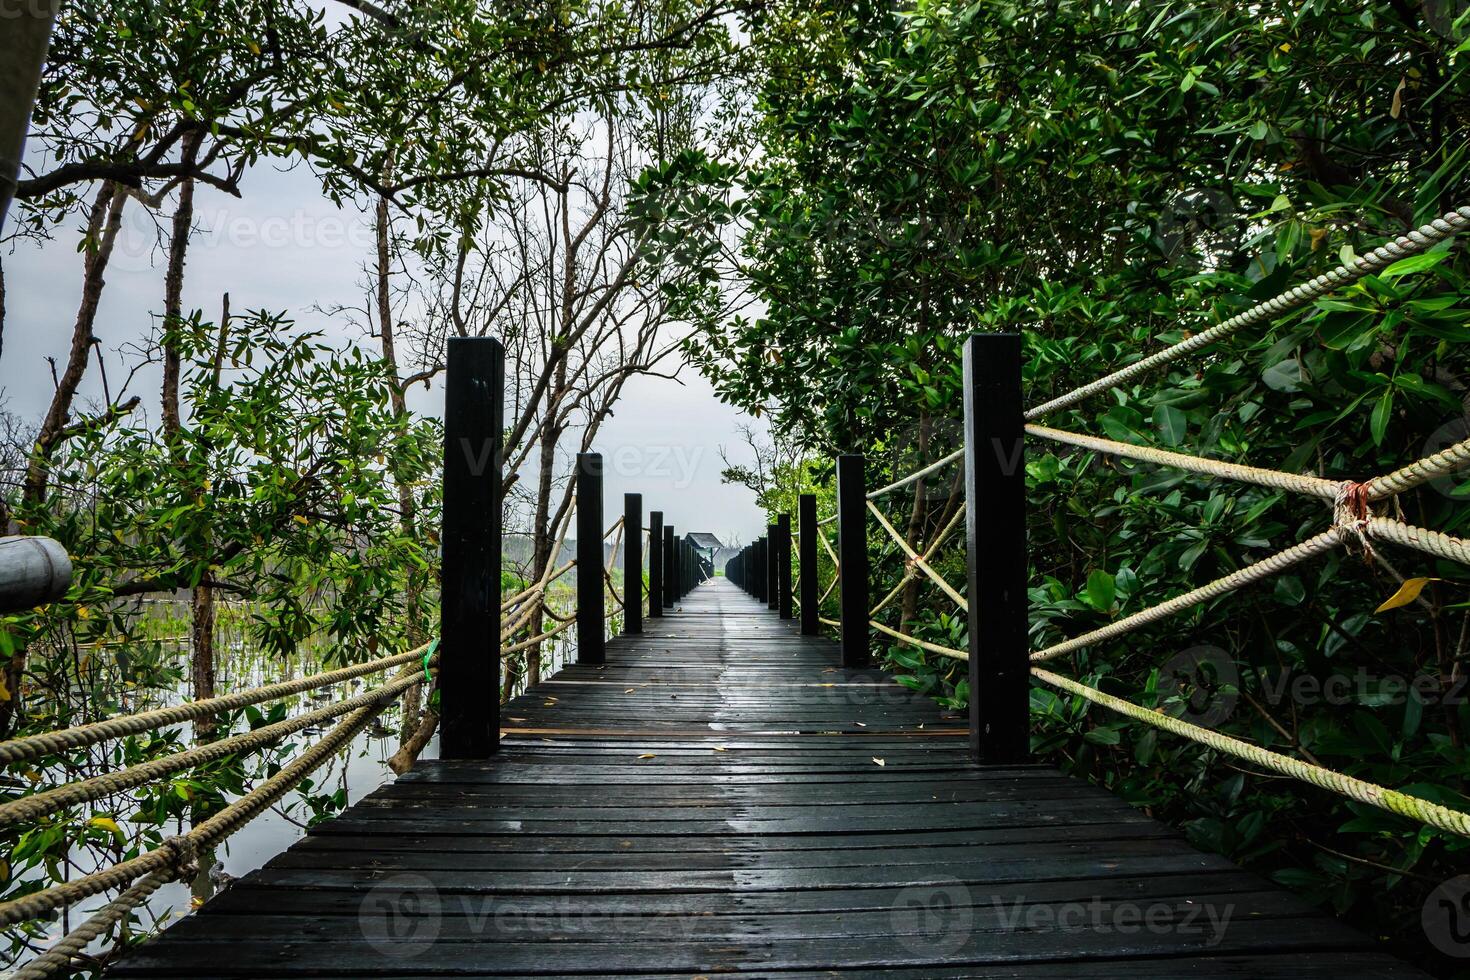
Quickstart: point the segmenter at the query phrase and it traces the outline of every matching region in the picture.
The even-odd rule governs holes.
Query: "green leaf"
[[[1375,446],[1382,446],[1391,418],[1394,388],[1386,387],[1375,405],[1370,418],[1370,432]]]
[[[1431,252],[1405,258],[1394,262],[1377,275],[1382,278],[1394,278],[1424,271],[1436,267],[1448,257],[1448,252]]]
[[[1187,420],[1184,412],[1171,405],[1160,405],[1155,408],[1153,419],[1162,439],[1170,446],[1177,446],[1183,443],[1187,434]]]
[[[1112,609],[1116,593],[1116,583],[1113,575],[1102,569],[1094,569],[1088,576],[1085,592],[1085,599],[1092,608],[1100,612],[1108,612]]]

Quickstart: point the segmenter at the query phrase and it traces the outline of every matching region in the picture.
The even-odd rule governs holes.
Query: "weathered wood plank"
[[[804,635],[729,584],[715,579],[634,634],[609,641],[604,665],[575,664],[504,706],[501,749],[493,760],[428,762],[366,798],[111,969],[113,976],[208,978],[586,976],[832,976],[1072,978],[1416,977],[1421,975],[1299,898],[1185,843],[1180,835],[1099,789],[1036,765],[975,767],[969,760],[964,720],[903,688],[880,670],[843,670],[835,643]]]

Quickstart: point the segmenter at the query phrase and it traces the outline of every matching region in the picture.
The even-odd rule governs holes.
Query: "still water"
[[[192,882],[174,882],[159,889],[140,912],[136,931],[151,932],[178,920],[249,872],[259,868],[304,836],[315,811],[302,791],[295,789],[230,836],[211,856],[201,855],[199,876]],[[386,762],[400,748],[401,705],[395,702],[340,752],[314,772],[307,793],[318,799],[340,793],[340,801],[350,806],[395,777]],[[222,624],[217,639],[217,695],[306,676],[341,664],[327,662],[327,645],[306,644],[290,657],[271,656],[253,648],[242,625]],[[134,822],[141,801],[158,787],[140,787],[57,814],[51,820],[64,822],[69,832],[78,832],[93,817],[113,818],[124,836],[133,841],[146,825],[166,836],[189,831],[188,819],[172,820],[161,828],[149,821]],[[0,978],[46,949],[115,896],[110,892],[71,906],[64,915],[27,935],[16,926],[6,931]],[[26,781],[40,789],[118,769],[113,742],[88,748],[83,764],[31,771],[24,780],[8,775],[2,797],[19,796]],[[246,793],[284,764],[312,745],[337,719],[320,728],[308,728],[248,758]],[[288,718],[309,712],[382,683],[384,674],[372,674],[332,687],[282,699]],[[73,880],[115,863],[122,855],[113,847],[93,841],[73,844],[60,876]],[[166,690],[152,689],[123,699],[122,713],[131,713],[188,701],[188,680]],[[544,672],[550,674],[565,663],[575,647],[574,629],[544,644]],[[159,637],[164,663],[187,671],[188,643],[185,635]],[[55,883],[44,866],[18,872],[19,879]],[[192,729],[187,724],[174,729],[182,749],[192,746]],[[180,611],[162,604],[153,614],[175,624]],[[127,651],[93,651],[94,655],[125,664]],[[219,737],[250,730],[243,717],[229,732],[218,731]],[[420,757],[437,758],[437,736]],[[87,952],[102,953],[109,944],[98,943]],[[226,794],[226,803],[239,798],[242,793]],[[185,779],[187,772],[173,775],[175,781]]]

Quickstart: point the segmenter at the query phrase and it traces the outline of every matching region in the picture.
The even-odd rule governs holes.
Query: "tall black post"
[[[649,543],[648,614],[650,618],[662,616],[662,605],[664,572],[663,529],[663,511],[649,511]]]
[[[802,635],[818,635],[820,631],[819,610],[818,539],[817,504],[815,494],[802,494],[799,498],[798,516],[799,524],[799,546],[801,630]]]
[[[839,544],[841,643],[844,667],[862,667],[869,665],[870,653],[868,559],[866,541],[867,516],[864,477],[864,457],[860,455],[840,455],[837,464],[837,507]]]
[[[793,617],[791,565],[791,518],[789,513],[782,513],[777,517],[776,532],[777,551],[776,564],[778,600],[777,606],[780,618],[789,620]]]
[[[677,586],[677,569],[675,553],[675,544],[674,529],[672,525],[665,525],[664,530],[663,550],[664,556],[664,589],[662,600],[664,607],[672,608],[675,602],[675,593]]]
[[[775,523],[767,524],[766,547],[766,553],[765,557],[767,589],[765,597],[768,609],[777,609],[779,586],[778,565],[779,551],[778,528]]]
[[[1024,432],[1021,381],[1022,357],[1021,337],[1013,334],[971,335],[964,347],[965,466],[969,624],[970,741],[977,761],[988,764],[1021,763],[1028,758],[1029,686],[1027,567],[1025,520]]]
[[[669,604],[672,608],[682,597],[682,586],[683,564],[681,560],[682,542],[671,527],[670,530],[671,573],[669,577]]]
[[[576,516],[577,538],[577,662],[581,664],[601,664],[605,662],[604,536],[603,477],[602,456],[596,453],[578,453],[577,458]]]
[[[623,609],[624,633],[637,634],[642,632],[643,601],[642,506],[641,493],[624,493],[624,536],[626,544],[624,551],[624,584]]]
[[[496,339],[451,337],[447,346],[444,424],[440,645],[439,649],[440,757],[444,759],[483,759],[498,751],[501,676],[500,631],[502,441],[503,437],[504,349]]]
[[[766,586],[767,573],[766,560],[766,540],[763,536],[755,542],[754,558],[756,587],[753,594],[758,601],[765,602],[767,597]]]

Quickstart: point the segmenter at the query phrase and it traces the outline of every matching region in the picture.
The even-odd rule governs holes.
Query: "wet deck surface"
[[[507,706],[501,754],[488,763],[422,761],[414,772],[378,790],[116,965],[109,976],[194,978],[588,976],[830,976],[1075,978],[1422,977],[1362,936],[1261,878],[1192,848],[1176,833],[1100,790],[1041,766],[978,768],[967,761],[963,721],[876,671],[844,671],[834,642],[804,636],[721,578],[698,587],[673,614],[647,621],[645,634],[610,641],[606,666],[571,666]]]

